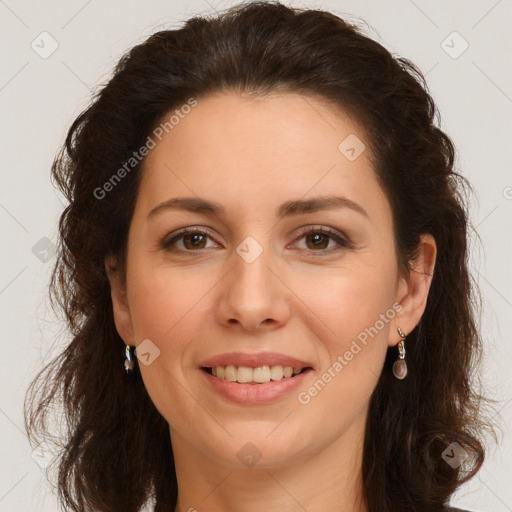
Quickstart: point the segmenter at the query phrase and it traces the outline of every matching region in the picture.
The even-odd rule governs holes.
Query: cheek
[[[392,307],[394,295],[393,274],[390,269],[380,265],[360,265],[357,269],[353,267],[341,269],[335,269],[308,275],[304,273],[293,285],[293,289],[303,302],[302,311],[310,310],[311,322],[316,322],[316,327],[310,326],[311,330],[326,334],[321,339],[323,343],[330,352],[338,352],[346,347],[353,340],[377,323],[378,334],[373,337],[386,338],[388,322],[378,321],[387,313],[386,321],[394,317],[394,311]]]
[[[198,410],[189,393],[184,391],[189,376],[188,372],[193,371],[194,351],[198,349],[194,341],[204,338],[205,324],[203,320],[212,314],[211,308],[207,310],[208,291],[215,284],[210,282],[212,278],[190,270],[183,272],[178,269],[141,266],[128,284],[130,309],[135,338],[137,344],[148,338],[158,347],[159,355],[149,366],[139,364],[145,386],[155,406],[168,421],[173,421],[178,417],[183,417],[187,425],[184,429],[192,428],[189,419],[198,417]],[[147,271],[142,270],[147,267]]]
[[[207,277],[203,278],[200,271],[177,269],[151,266],[142,262],[137,271],[128,283],[130,311],[136,339],[139,340],[146,337],[160,339],[170,336],[181,324],[185,324],[190,316],[194,316],[201,307],[207,293],[212,286]],[[137,265],[136,260],[133,265]]]
[[[347,273],[338,277],[332,272],[324,282],[316,276],[304,281],[297,293],[302,297],[306,297],[302,318],[307,324],[307,329],[315,335],[317,351],[321,364],[317,377],[322,380],[313,390],[303,390],[307,395],[303,401],[324,405],[329,404],[343,416],[350,416],[349,409],[355,411],[364,407],[372,392],[380,375],[388,346],[387,341],[391,322],[396,315],[396,310],[393,306],[393,273],[376,266],[372,269],[368,266],[364,271]]]
[[[299,401],[313,418],[321,418],[327,408],[332,413],[330,425],[334,429],[343,426],[334,418],[343,419],[342,423],[349,422],[364,409],[376,385],[381,372],[387,349],[387,340],[390,323],[396,314],[389,285],[382,277],[377,281],[367,272],[366,277],[331,279],[328,290],[321,294],[309,294],[308,305],[315,314],[310,316],[311,320],[309,328],[321,342],[321,367],[317,373],[315,382],[307,388],[303,389]]]
[[[169,374],[179,381],[188,380],[188,372],[195,369],[197,361],[197,354],[202,352],[201,342],[209,342],[206,338],[211,331],[214,315],[212,300],[212,294],[221,277],[206,271],[197,265],[196,269],[145,265],[141,262],[137,272],[128,284],[130,309],[135,340],[139,343],[146,339],[151,340],[158,348],[160,355],[154,366],[141,368],[148,390],[162,385],[163,388],[174,387],[173,380],[169,382]]]

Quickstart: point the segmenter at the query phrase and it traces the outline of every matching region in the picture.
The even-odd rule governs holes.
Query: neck
[[[353,424],[350,429],[322,450],[313,454],[309,453],[287,464],[278,463],[261,468],[257,465],[249,469],[229,466],[199,451],[174,431],[172,438],[175,465],[179,491],[175,512],[191,512],[205,510],[212,512],[259,512],[263,510],[275,510],[321,512],[326,510],[340,512],[368,512],[363,499],[361,474],[364,431],[364,425]]]

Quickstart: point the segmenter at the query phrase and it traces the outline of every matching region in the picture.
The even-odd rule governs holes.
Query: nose
[[[290,289],[284,284],[278,263],[271,253],[271,249],[266,249],[252,262],[251,257],[247,259],[234,252],[232,260],[232,268],[223,281],[217,309],[219,320],[224,326],[236,326],[240,329],[248,331],[274,330],[285,325],[290,315]]]

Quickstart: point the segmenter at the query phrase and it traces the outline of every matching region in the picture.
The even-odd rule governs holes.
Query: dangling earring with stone
[[[394,363],[392,368],[394,376],[398,379],[401,380],[405,378],[407,374],[407,365],[405,359],[405,343],[406,336],[398,326],[398,332],[401,338],[398,344],[398,348],[399,354],[398,359]]]
[[[131,375],[133,374],[134,366],[134,357],[133,355],[134,347],[130,346],[131,345],[126,345],[125,350],[125,357],[123,367],[127,375]]]

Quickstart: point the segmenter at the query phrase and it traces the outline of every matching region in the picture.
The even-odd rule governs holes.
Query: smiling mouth
[[[296,367],[277,365],[265,365],[253,368],[245,366],[226,365],[228,366],[204,367],[202,369],[211,375],[222,380],[246,384],[264,384],[273,381],[278,381],[293,378],[312,369],[311,367]]]

